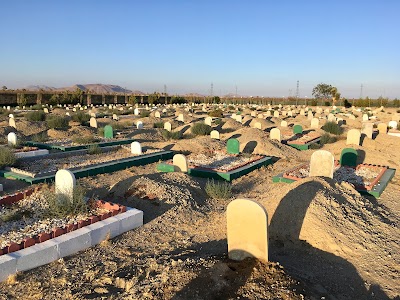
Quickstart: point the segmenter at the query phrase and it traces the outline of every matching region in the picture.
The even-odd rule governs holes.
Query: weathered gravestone
[[[183,114],[179,114],[177,120],[181,122],[184,122],[184,115]]]
[[[90,127],[97,128],[98,128],[98,126],[96,118],[92,117],[90,119]]]
[[[220,135],[218,131],[216,130],[212,130],[210,133],[210,137],[213,139],[218,139],[218,140],[220,139]]]
[[[293,133],[296,134],[301,134],[303,133],[303,129],[301,125],[297,124],[298,125],[294,125],[293,128]]]
[[[242,123],[243,119],[242,115],[236,115],[236,121],[240,123]]]
[[[188,165],[186,157],[182,154],[175,154],[173,158],[173,164],[175,167],[175,171],[182,172],[188,173]]]
[[[170,122],[165,122],[164,125],[164,129],[168,131],[171,131],[172,130],[172,126]]]
[[[131,143],[131,153],[137,155],[141,155],[142,153],[142,148],[140,143],[136,141]]]
[[[282,122],[281,120],[280,126],[283,127],[287,127],[288,125],[287,121],[283,120]]]
[[[62,200],[68,200],[72,201],[73,197],[74,190],[76,185],[76,180],[74,174],[69,170],[65,169],[62,169],[58,170],[55,176],[55,194],[60,197],[62,197]]]
[[[44,110],[44,113],[48,114],[49,112],[48,108],[45,107],[43,110]]]
[[[398,124],[397,121],[391,120],[393,121],[391,121],[388,123],[388,127],[393,129],[397,129]]]
[[[357,166],[357,162],[358,154],[356,150],[352,148],[344,148],[341,153],[340,160],[340,165],[344,166],[355,167]]]
[[[106,138],[108,138],[112,139],[113,137],[113,130],[112,126],[108,125],[107,124],[104,128],[104,138],[108,139]]]
[[[279,114],[280,116],[279,111],[274,111],[274,115],[272,115],[276,118],[279,118]]]
[[[248,199],[236,199],[229,203],[227,207],[227,231],[228,253],[229,258],[231,259],[240,261],[248,257],[254,257],[261,261],[266,262],[268,261],[268,216],[264,207],[255,201]]]
[[[142,121],[138,121],[136,124],[137,129],[143,129],[143,122]]]
[[[319,127],[319,119],[317,118],[312,118],[311,123],[311,128],[314,129],[318,129]]]
[[[232,138],[227,141],[227,153],[230,154],[239,154],[240,152],[240,144],[238,140],[233,138]]]
[[[334,162],[334,156],[329,151],[323,150],[316,150],[311,156],[309,177],[316,176],[322,176],[326,177],[333,178]]]
[[[277,140],[277,141],[281,142],[282,138],[280,129],[278,128],[272,128],[270,132],[270,139],[273,140]]]
[[[10,132],[7,136],[8,144],[10,146],[16,146],[17,144],[17,136],[14,132]]]
[[[379,123],[377,127],[380,134],[386,134],[387,132],[387,124],[385,123]]]
[[[362,121],[368,121],[369,119],[369,118],[368,114],[363,114],[362,119]]]
[[[368,138],[372,139],[373,135],[373,123],[369,122],[364,122],[366,123],[363,123],[362,133],[365,134]]]
[[[158,111],[156,111],[155,114],[155,118],[161,118],[160,112]]]
[[[136,108],[134,110],[134,115],[139,115],[139,110],[140,109]]]
[[[210,117],[206,117],[204,121],[205,124],[211,126],[212,124],[212,118]]]
[[[350,129],[347,134],[346,146],[347,145],[359,145],[360,143],[361,134],[360,130],[356,129]]]
[[[113,114],[112,118],[113,120],[117,120],[118,122],[119,118],[117,114]]]

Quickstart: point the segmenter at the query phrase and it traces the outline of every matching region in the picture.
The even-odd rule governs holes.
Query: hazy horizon
[[[359,98],[363,84],[362,96],[400,98],[400,43],[398,37],[397,13],[400,9],[400,1],[336,1],[332,3],[315,1],[299,2],[282,1],[278,3],[261,1],[244,2],[238,1],[205,1],[190,3],[175,1],[132,2],[122,0],[113,2],[88,0],[83,2],[79,1],[57,2],[47,0],[34,2],[7,2],[2,5],[4,13],[0,21],[2,35],[0,85],[12,89],[35,85],[66,87],[76,84],[113,84],[132,90],[139,90],[146,93],[163,92],[166,84],[168,94],[180,94],[195,93],[210,95],[213,82],[213,94],[219,96],[231,93],[248,96],[281,97],[295,96],[297,79],[299,82],[299,97],[312,97],[312,88],[322,82],[336,86],[344,98]]]

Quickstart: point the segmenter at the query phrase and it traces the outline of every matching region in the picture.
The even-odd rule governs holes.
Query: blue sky
[[[5,85],[10,88],[24,87],[28,85],[45,85],[59,87],[90,83],[116,84],[129,89],[147,92],[162,91],[166,84],[168,93],[194,93],[209,94],[212,82],[214,95],[234,93],[237,85],[238,94],[281,97],[295,94],[297,79],[300,83],[300,97],[311,96],[312,87],[322,82],[336,86],[344,97],[359,97],[361,84],[363,84],[363,96],[400,98],[400,26],[398,22],[400,4],[399,0],[365,1],[287,1],[214,1],[145,1],[100,0],[30,1],[2,1],[0,21],[0,86]]]

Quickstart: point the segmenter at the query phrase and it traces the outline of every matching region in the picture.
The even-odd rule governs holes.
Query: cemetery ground
[[[159,130],[150,125],[161,120],[151,117],[140,118],[145,125],[145,129],[133,130],[129,137],[139,141],[144,148],[165,149],[193,155],[224,149],[226,139],[238,138],[241,152],[267,155],[274,158],[274,164],[263,167],[232,181],[232,199],[211,199],[204,190],[208,179],[189,176],[183,173],[158,173],[155,163],[106,174],[78,179],[78,183],[100,199],[136,208],[144,212],[144,225],[79,253],[32,270],[21,273],[0,284],[0,299],[24,298],[29,299],[271,299],[392,299],[399,295],[400,235],[398,228],[400,212],[400,178],[398,171],[379,199],[366,195],[361,195],[349,184],[325,178],[308,178],[289,184],[272,182],[272,177],[309,161],[314,149],[299,151],[287,145],[269,139],[268,131],[250,127],[257,121],[262,122],[264,129],[280,126],[279,118],[262,119],[250,118],[250,111],[243,110],[244,120],[240,123],[230,118],[223,118],[224,123],[216,126],[221,135],[219,141],[206,136],[191,136],[189,127],[194,121],[205,117],[206,113],[189,115],[182,109],[186,122],[177,122],[170,116],[163,117],[162,121],[171,121],[174,131],[183,131],[183,139],[167,141]],[[263,205],[268,212],[269,232],[269,263],[262,263],[251,258],[238,263],[227,258],[226,223],[226,206],[235,198],[254,199]],[[389,166],[396,169],[400,168],[400,138],[379,134],[373,139],[364,138],[361,146],[354,146],[359,152],[359,162]],[[66,131],[51,129],[46,131],[51,138],[58,139],[94,135],[91,128],[75,125]],[[17,120],[17,136],[31,136],[47,129],[42,123]],[[325,144],[321,149],[329,151],[338,159],[343,148],[348,147],[344,132],[335,143]],[[27,187],[24,182],[0,179],[6,192]],[[309,128],[307,117],[299,115],[286,120]],[[343,125],[344,130],[362,127],[359,118]],[[0,135],[6,137],[10,130],[6,121],[0,123]],[[380,119],[386,122],[390,116],[379,112]],[[98,119],[104,124],[111,123],[110,119]],[[127,119],[117,122],[132,122],[140,119]]]

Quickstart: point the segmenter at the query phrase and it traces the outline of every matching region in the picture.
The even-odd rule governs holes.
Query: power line
[[[299,98],[299,80],[297,80],[296,93],[296,98]]]

